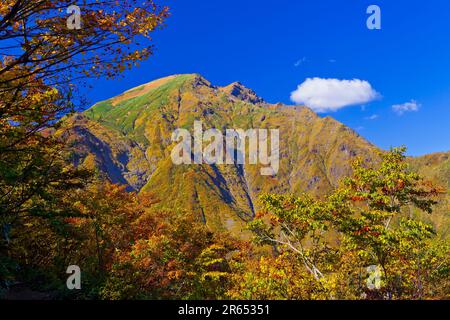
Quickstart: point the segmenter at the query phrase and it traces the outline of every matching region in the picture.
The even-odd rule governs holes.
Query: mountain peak
[[[113,106],[115,106],[124,101],[140,96],[144,95],[148,93],[153,90],[168,84],[178,82],[181,84],[189,81],[194,86],[202,85],[211,86],[210,82],[200,75],[201,74],[194,73],[192,74],[179,74],[171,75],[157,79],[130,89],[110,99]]]
[[[128,90],[110,99],[109,102],[112,106],[116,106],[131,99],[145,95],[156,89],[158,89],[164,86],[179,87],[187,84],[192,88],[208,87],[222,92],[239,100],[254,104],[261,104],[266,102],[254,92],[252,89],[248,88],[238,81],[232,83],[226,86],[221,87],[212,85],[210,81],[209,81],[200,74],[196,73],[192,73],[190,74],[178,74],[166,76],[135,87]]]
[[[219,87],[219,90],[235,97],[241,100],[255,104],[259,103],[263,103],[266,102],[253,91],[253,90],[246,87],[240,82],[237,81],[223,87]]]

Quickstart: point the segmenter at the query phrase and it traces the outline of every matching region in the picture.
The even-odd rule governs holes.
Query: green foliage
[[[302,263],[305,269],[326,291],[327,298],[354,298],[363,296],[375,298],[427,298],[440,297],[448,288],[448,242],[440,243],[432,226],[414,218],[410,213],[413,206],[431,215],[432,208],[443,193],[441,189],[424,180],[417,174],[409,171],[409,167],[405,160],[403,147],[381,154],[381,163],[375,168],[365,166],[360,159],[353,163],[354,175],[343,180],[341,187],[323,201],[302,197],[266,195],[261,198],[264,209],[249,226],[255,234],[258,243],[274,245],[279,252],[291,251]],[[381,287],[374,291],[366,289],[361,283],[355,283],[354,279],[361,278],[361,271],[371,265],[379,266],[382,271]],[[335,241],[330,241],[330,234],[335,234]],[[347,278],[341,273],[345,270]]]

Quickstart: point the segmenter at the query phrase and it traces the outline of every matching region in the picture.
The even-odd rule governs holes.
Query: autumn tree
[[[41,190],[47,181],[39,183],[35,178],[44,176],[49,167],[58,172],[52,164],[61,153],[62,145],[58,145],[51,136],[42,135],[42,130],[54,125],[57,119],[74,108],[73,93],[81,78],[106,76],[111,78],[116,76],[126,68],[129,68],[152,55],[151,32],[162,25],[169,12],[167,8],[158,6],[151,1],[128,1],[124,3],[116,1],[79,1],[78,5],[81,10],[81,29],[68,28],[68,8],[72,5],[72,1],[64,0],[7,0],[0,3],[0,187],[0,208],[2,216],[16,214],[30,198],[37,194],[37,190]],[[47,166],[38,163],[43,161]]]
[[[365,167],[360,159],[356,160],[353,164],[354,176],[344,179],[343,187],[330,197],[331,208],[338,230],[344,234],[349,249],[358,253],[361,262],[366,265],[376,265],[382,270],[381,297],[390,299],[406,297],[413,298],[423,298],[427,295],[424,290],[427,274],[435,268],[445,271],[449,262],[445,252],[449,245],[441,247],[439,255],[435,248],[436,239],[434,227],[418,219],[414,213],[415,209],[432,215],[433,208],[440,196],[444,194],[444,190],[410,170],[404,154],[406,148],[394,148],[389,152],[380,154],[382,161],[378,168]],[[431,252],[437,253],[432,264]],[[339,210],[343,205],[349,209]]]
[[[135,233],[135,239],[128,248],[116,250],[112,265],[106,282],[101,293],[102,298],[109,299],[219,299],[224,297],[226,289],[232,275],[229,263],[233,252],[239,248],[239,241],[234,240],[225,234],[216,234],[208,230],[198,215],[180,210],[167,211],[162,209],[148,210],[131,224]]]
[[[59,125],[61,116],[76,109],[81,99],[76,93],[79,87],[84,85],[84,79],[103,77],[114,78],[127,68],[133,67],[153,54],[152,32],[161,27],[168,15],[168,9],[157,5],[152,1],[133,0],[124,2],[108,0],[82,0],[77,2],[80,13],[81,28],[70,28],[74,12],[73,1],[65,0],[5,0],[0,3],[0,223],[2,234],[0,246],[0,260],[8,260],[12,234],[27,223],[30,216],[39,217],[32,224],[37,231],[42,218],[53,218],[79,215],[78,209],[64,200],[64,195],[79,188],[84,188],[88,182],[89,173],[81,168],[76,168],[66,161],[68,152],[65,143],[52,135],[52,130]]]
[[[78,212],[65,216],[59,215],[48,218],[32,216],[20,220],[20,228],[13,228],[8,257],[20,262],[22,268],[26,266],[26,273],[22,275],[22,282],[31,279],[35,290],[52,290],[54,298],[89,299],[149,299],[216,299],[224,296],[232,275],[230,264],[233,254],[241,248],[240,241],[234,240],[226,234],[217,234],[210,231],[198,215],[180,210],[166,210],[157,206],[159,202],[153,194],[126,191],[124,186],[115,185],[105,181],[94,181],[83,188],[77,189],[65,195],[64,200],[68,207],[75,207]],[[78,265],[83,271],[83,290],[70,291],[65,288],[65,269],[72,264]]]
[[[258,257],[247,256],[234,262],[231,283],[227,291],[227,297],[231,299],[250,300],[312,300],[327,299],[329,296],[329,292],[323,285],[319,284],[312,274],[306,269],[302,261],[295,252],[287,250],[275,256],[265,255]]]
[[[327,298],[359,298],[363,297],[383,299],[404,298],[424,298],[438,295],[437,282],[442,281],[441,285],[445,286],[449,263],[448,254],[449,246],[444,242],[438,242],[433,227],[418,219],[412,212],[416,209],[432,215],[432,209],[442,190],[410,170],[406,161],[403,148],[397,148],[387,152],[380,153],[381,162],[376,167],[369,167],[359,159],[353,163],[353,175],[343,180],[342,185],[325,200],[319,200],[304,196],[300,197],[277,195],[266,195],[262,197],[263,210],[250,225],[250,229],[254,231],[258,243],[273,245],[280,254],[288,251],[295,256],[314,280],[313,285],[317,290],[325,292]],[[370,266],[381,269],[379,288],[367,289],[367,269]]]

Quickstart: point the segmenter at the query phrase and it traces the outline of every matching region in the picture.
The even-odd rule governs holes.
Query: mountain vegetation
[[[175,75],[153,81],[96,104],[82,113],[74,112],[80,78],[113,77],[152,55],[151,33],[163,25],[169,10],[151,2],[129,1],[118,7],[116,1],[81,1],[85,10],[82,29],[68,29],[61,15],[72,3],[65,0],[5,0],[0,5],[0,39],[1,43],[0,82],[0,298],[13,299],[449,299],[449,152],[407,159],[404,148],[380,150],[349,128],[330,117],[321,118],[307,107],[267,103],[252,90],[238,82],[222,87],[214,85],[198,74]],[[202,121],[205,128],[280,129],[280,169],[276,175],[262,176],[259,164],[222,164],[174,165],[170,155],[173,148],[172,133],[177,128],[192,130],[194,121]],[[68,265],[81,268],[81,290],[70,290],[66,285]],[[146,45],[138,45],[144,36]]]
[[[351,173],[351,161],[360,156],[366,164],[380,162],[379,149],[349,128],[329,117],[321,118],[306,107],[266,103],[252,90],[237,82],[224,87],[215,86],[198,74],[171,76],[150,82],[108,100],[100,102],[81,114],[77,114],[67,120],[67,126],[59,130],[74,148],[74,163],[100,169],[111,182],[126,185],[129,190],[146,191],[165,195],[159,207],[171,208],[182,207],[198,213],[210,229],[230,232],[236,235],[247,235],[246,224],[260,208],[259,195],[268,193],[291,194],[307,193],[320,198],[326,196],[336,188],[340,180]],[[203,122],[204,129],[217,128],[223,131],[227,128],[263,128],[280,130],[280,171],[275,176],[261,176],[260,165],[174,165],[169,154],[174,145],[171,139],[172,132],[178,128],[187,128],[192,132],[195,120]],[[409,159],[415,169],[444,186],[448,183],[448,155],[443,154],[428,165],[422,157]],[[439,208],[440,214],[433,218],[425,217],[438,228],[448,228],[447,209],[443,203]]]

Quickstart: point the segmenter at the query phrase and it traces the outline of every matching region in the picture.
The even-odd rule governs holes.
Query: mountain
[[[409,159],[412,169],[413,169],[419,172],[423,175],[430,178],[438,183],[442,186],[450,190],[450,151],[448,152],[435,153]]]
[[[450,232],[450,151],[448,152],[435,153],[419,157],[412,158],[408,159],[412,170],[417,171],[418,173],[443,187],[447,190],[447,197],[438,203],[435,209],[435,214],[431,216],[422,213],[418,213],[422,219],[435,225],[443,237],[449,236]]]
[[[351,129],[330,117],[320,117],[307,107],[267,103],[252,90],[237,82],[224,87],[215,86],[197,73],[171,76],[153,81],[130,90],[110,99],[97,103],[83,113],[77,114],[65,120],[67,125],[62,133],[74,150],[73,160],[75,164],[96,168],[105,173],[112,182],[125,184],[129,190],[150,191],[161,198],[161,206],[174,209],[181,208],[198,212],[209,227],[218,230],[229,230],[234,233],[242,233],[246,221],[252,218],[259,207],[257,199],[259,194],[268,192],[277,193],[296,193],[307,192],[319,197],[329,193],[343,176],[350,174],[350,160],[359,155],[367,162],[377,161],[377,148]],[[170,155],[175,145],[171,138],[176,129],[183,128],[193,133],[194,121],[203,121],[203,130],[215,128],[223,132],[227,129],[279,129],[280,159],[279,170],[276,175],[261,175],[261,164],[221,164],[175,165]],[[424,160],[416,160],[416,166],[423,167]]]

